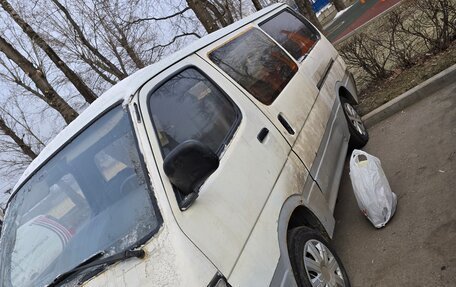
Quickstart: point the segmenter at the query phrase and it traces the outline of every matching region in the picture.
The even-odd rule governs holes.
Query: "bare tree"
[[[198,29],[194,17],[190,17],[191,13],[185,14],[191,8],[179,6],[166,6],[167,10],[155,8],[153,4],[147,1],[136,0],[132,1],[118,0],[109,1],[105,0],[77,0],[69,2],[64,2],[60,0],[50,0],[58,9],[57,13],[49,13],[49,29],[56,29],[61,36],[56,38],[55,33],[48,35],[68,57],[72,57],[82,64],[78,67],[84,67],[88,73],[93,74],[107,82],[112,84],[124,78],[136,70],[159,60],[168,51],[173,51],[186,41],[186,37],[198,36]],[[178,11],[160,16],[155,14],[157,9],[161,11]],[[42,10],[47,9],[43,4]]]
[[[27,166],[32,160],[36,158],[38,154],[44,147],[49,137],[42,137],[42,135],[36,128],[36,122],[30,122],[30,112],[23,109],[23,104],[18,100],[18,96],[14,92],[2,101],[0,108],[0,174],[9,178],[13,178]],[[12,184],[10,180],[5,180],[2,182],[8,182]]]
[[[108,36],[109,42],[113,49],[113,52],[117,52],[116,46],[120,46],[126,53],[129,58],[134,64],[137,69],[145,67],[145,63],[142,59],[133,43],[128,39],[128,35],[131,35],[131,26],[128,25],[118,17],[119,7],[117,2],[112,3],[112,1],[106,0],[101,0],[96,3],[95,15],[99,18],[100,22],[104,29],[111,36]],[[122,56],[118,55],[119,62],[123,65]]]
[[[191,0],[187,0],[187,3],[208,33],[210,33],[227,26],[238,20],[238,16],[242,17],[242,1],[235,4],[233,0],[217,0],[207,1]],[[237,6],[240,9],[236,9]]]
[[[418,38],[422,40],[431,53],[435,53],[447,49],[456,36],[456,1],[452,0],[406,0],[403,5],[404,9],[402,12],[408,20],[406,21],[400,21],[398,30]]]
[[[214,32],[220,28],[216,21],[216,20],[205,6],[204,3],[198,0],[187,0],[188,5],[193,11],[205,29],[208,33]]]
[[[23,138],[19,137],[13,129],[8,126],[2,116],[0,114],[0,131],[5,135],[11,138],[14,142],[19,147],[23,154],[24,154],[32,159],[36,158],[38,156],[37,155],[32,149],[29,145],[24,142]]]
[[[25,74],[30,78],[41,92],[42,98],[47,104],[61,114],[65,121],[65,122],[69,123],[77,117],[78,113],[57,93],[51,84],[50,84],[42,70],[36,67],[26,58],[2,37],[0,35],[0,50],[12,61],[17,64],[18,67],[22,69]]]
[[[103,55],[98,48],[93,45],[88,39],[81,28],[77,23],[70,13],[68,9],[64,6],[57,0],[51,0],[65,16],[74,32],[76,37],[87,50],[92,53],[93,57],[88,57],[83,51],[81,54],[81,58],[102,77],[109,78],[102,72],[106,72],[115,76],[120,80],[124,78],[128,75],[122,71],[110,60]]]
[[[348,65],[354,67],[358,67],[364,70],[369,81],[370,80],[380,80],[388,78],[391,74],[391,70],[386,67],[391,58],[392,54],[390,50],[384,49],[381,45],[383,39],[375,35],[364,33],[358,33],[342,46],[340,47],[339,51]]]
[[[263,8],[259,0],[252,0],[252,2],[254,6],[257,11],[261,10]]]
[[[68,79],[80,93],[88,103],[92,103],[97,97],[93,92],[72,69],[60,58],[54,50],[39,34],[35,32],[33,28],[23,20],[23,19],[14,9],[7,0],[0,0],[0,4],[2,7],[22,29],[32,41],[40,47],[54,63],[64,74]]]
[[[46,144],[50,139],[54,135],[55,131],[51,132],[51,134],[46,137],[36,132],[37,127],[35,123],[30,123],[30,114],[24,110],[22,106],[19,101],[17,96],[10,100],[11,105],[3,105],[0,109],[0,113],[3,118],[9,117],[12,129],[16,131],[16,134],[20,133],[22,135],[21,137],[34,152],[40,152],[44,148]],[[5,106],[13,107],[14,111],[12,111]]]
[[[417,56],[419,52],[417,48],[419,46],[417,37],[412,37],[403,31],[401,31],[402,23],[406,21],[403,11],[400,9],[391,11],[388,15],[386,23],[379,28],[380,33],[377,35],[382,36],[383,41],[377,41],[378,44],[385,49],[391,51],[391,59],[398,68],[403,69],[407,69],[413,66],[418,60]]]
[[[138,69],[155,62],[168,53],[179,48],[194,37],[199,37],[202,30],[190,8],[174,1],[155,3],[144,0],[56,0],[25,2],[17,0],[0,0],[0,4],[6,12],[1,14],[0,33],[0,83],[5,92],[0,97],[0,173],[1,181],[18,175],[54,136],[68,123],[72,121],[91,100],[82,98],[80,87],[71,80],[71,71],[95,96]],[[224,0],[213,1],[206,9],[219,27],[227,25],[242,16],[242,7],[235,2],[230,3]],[[16,102],[17,106],[5,109],[3,105]],[[61,115],[65,121],[54,120]],[[165,10],[157,5],[168,5]]]
[[[181,18],[185,17],[186,12],[192,10],[188,6],[181,9],[174,13],[165,16],[159,17],[153,16],[138,18],[127,21],[126,30],[133,28],[129,26],[134,26],[141,23],[147,22],[153,25],[155,23],[160,21],[171,20],[171,21],[177,17]],[[176,33],[176,35],[169,41],[165,43],[161,44],[156,44],[145,50],[148,51],[152,51],[165,48],[171,46],[176,43],[179,39],[188,37],[192,37],[201,38],[201,35],[195,30],[191,30],[188,32],[184,32],[184,31]],[[176,24],[174,20],[172,24]]]
[[[17,143],[16,143],[0,128],[0,173],[2,176],[2,184],[6,181],[11,177],[17,177],[17,174],[21,172],[28,166],[33,159],[27,156]],[[14,184],[13,182],[6,183],[10,186]]]

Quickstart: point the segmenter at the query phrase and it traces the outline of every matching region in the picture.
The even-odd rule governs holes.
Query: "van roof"
[[[209,34],[195,41],[185,48],[170,55],[158,62],[139,70],[116,84],[106,91],[83,112],[57,135],[40,153],[27,168],[18,181],[10,198],[14,195],[18,188],[39,168],[45,163],[45,161],[55,153],[71,139],[82,129],[88,125],[98,116],[115,104],[122,101],[126,104],[132,95],[146,82],[173,64],[196,52],[223,37],[267,14],[287,5],[281,3],[272,5],[226,27]]]

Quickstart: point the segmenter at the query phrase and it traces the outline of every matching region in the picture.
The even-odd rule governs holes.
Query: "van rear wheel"
[[[306,227],[298,227],[290,231],[288,235],[290,260],[292,264],[295,277],[299,287],[327,286],[334,287],[350,287],[348,276],[338,256],[330,245],[318,232]]]
[[[350,146],[358,149],[364,147],[367,143],[369,139],[369,135],[367,129],[364,124],[361,118],[357,112],[351,104],[345,98],[341,97],[341,103],[343,111],[347,120],[348,125],[350,134]]]

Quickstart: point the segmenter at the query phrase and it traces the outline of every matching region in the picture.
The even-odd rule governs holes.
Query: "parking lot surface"
[[[348,272],[353,287],[364,286],[456,286],[456,79],[452,84],[441,89],[428,97],[370,128],[370,143],[363,149],[380,159],[392,189],[398,195],[398,204],[396,213],[390,222],[384,228],[376,230],[360,212],[353,193],[349,176],[348,159],[339,191],[339,199],[335,209],[336,227],[333,242]]]
[[[402,0],[368,0],[363,2],[358,0],[343,14],[332,22],[325,28],[326,36],[330,41],[334,43],[340,40],[355,30],[367,23],[367,22],[381,14],[400,2]]]

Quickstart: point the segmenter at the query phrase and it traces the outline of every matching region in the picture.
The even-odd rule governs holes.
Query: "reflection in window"
[[[252,29],[218,48],[209,54],[209,58],[243,87],[258,100],[264,104],[269,105],[273,102],[291,79],[297,70],[297,66],[294,62],[282,49],[263,33],[257,29]]]
[[[305,23],[288,11],[284,11],[261,24],[260,27],[269,35],[281,45],[298,61],[302,60],[311,50],[320,37],[317,31],[307,23]]]
[[[94,156],[95,163],[98,169],[106,182],[110,181],[121,172],[128,168],[125,159],[121,159],[122,155],[128,154],[128,152],[122,144],[122,139],[119,139],[111,144],[111,145],[100,151]],[[123,153],[119,153],[119,151],[123,151]]]
[[[156,90],[152,92],[149,101],[152,116],[164,157],[178,145],[183,142],[190,139],[197,140],[205,144],[215,152],[219,151],[225,139],[229,133],[236,120],[236,112],[231,102],[207,79],[199,72],[195,69],[191,68],[181,72],[169,80]]]

